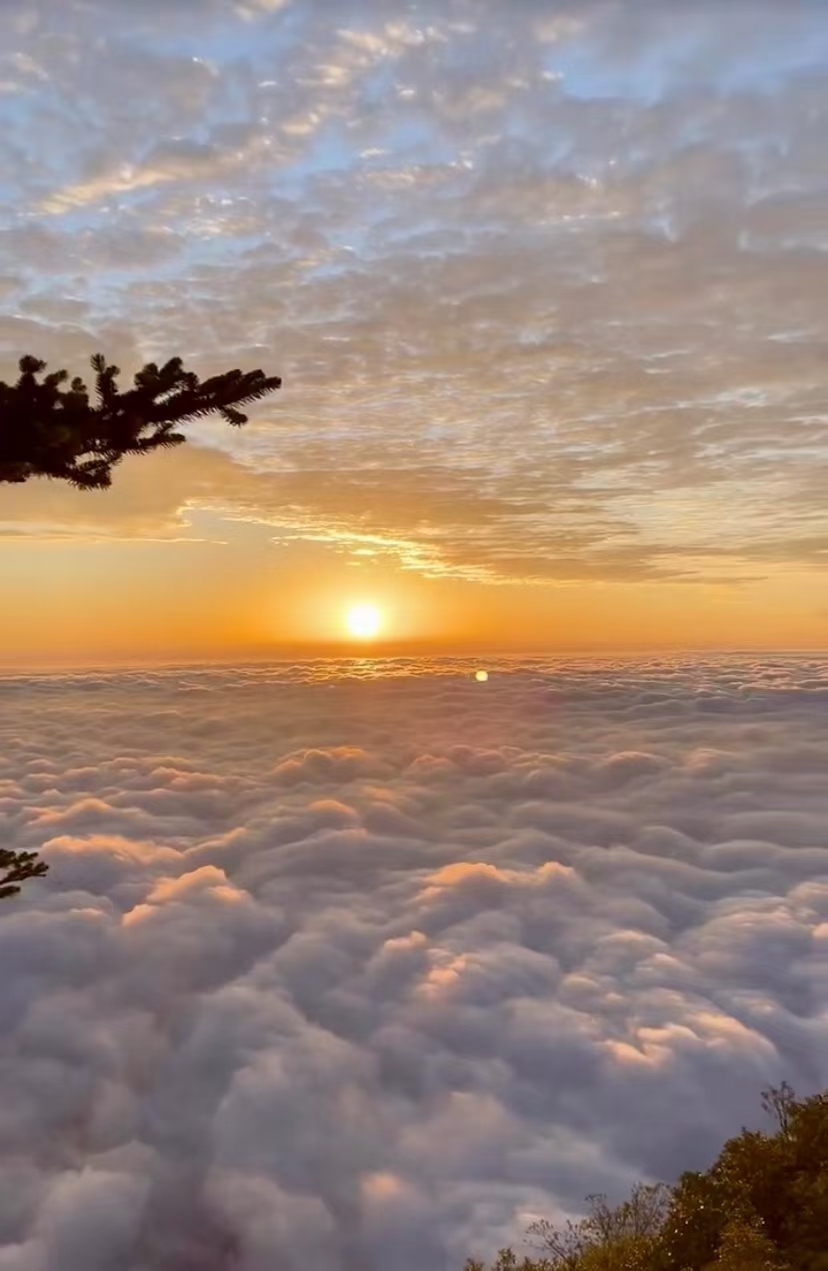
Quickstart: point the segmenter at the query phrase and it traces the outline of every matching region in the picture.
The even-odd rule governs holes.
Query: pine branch
[[[0,899],[6,899],[20,893],[22,883],[32,878],[45,876],[49,868],[46,863],[37,861],[37,853],[29,851],[17,852],[7,849],[0,849]]]
[[[20,377],[13,386],[0,381],[0,483],[23,482],[37,475],[64,480],[81,489],[104,488],[111,483],[111,469],[127,454],[142,454],[154,449],[179,445],[187,438],[176,426],[217,414],[233,428],[247,423],[248,415],[238,408],[261,400],[281,386],[281,377],[265,375],[261,370],[246,372],[234,369],[201,381],[197,375],[184,369],[181,357],[172,357],[162,366],[149,362],[133,377],[133,386],[121,393],[117,384],[120,368],[109,363],[100,353],[91,358],[96,404],[92,406],[87,385],[77,376],[66,389],[67,371],[53,372],[41,380],[47,364],[30,355],[19,359]]]

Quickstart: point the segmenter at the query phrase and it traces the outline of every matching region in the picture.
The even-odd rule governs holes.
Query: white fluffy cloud
[[[450,1267],[518,1236],[534,1215],[574,1212],[590,1190],[620,1195],[635,1176],[665,1177],[710,1160],[725,1135],[756,1119],[760,1088],[785,1077],[805,1092],[828,1082],[828,799],[825,790],[828,667],[822,660],[501,665],[480,685],[464,666],[395,665],[399,674],[358,680],[334,666],[4,679],[0,789],[4,844],[42,848],[52,872],[1,912],[0,1269],[8,1271],[133,1271],[291,1268]]]

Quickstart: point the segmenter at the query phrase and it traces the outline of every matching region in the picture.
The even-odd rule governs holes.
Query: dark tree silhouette
[[[151,362],[135,375],[133,387],[121,392],[116,383],[120,370],[98,353],[91,360],[95,376],[95,403],[81,378],[70,380],[65,369],[43,376],[47,364],[29,355],[19,360],[20,377],[13,385],[0,381],[0,482],[25,482],[36,475],[65,480],[79,488],[92,489],[110,486],[112,469],[126,454],[142,454],[160,447],[177,446],[186,440],[179,426],[216,413],[232,426],[242,426],[248,419],[237,407],[260,400],[281,386],[280,376],[267,377],[261,370],[246,372],[234,370],[200,381],[196,374],[184,370],[181,358],[172,358],[161,367]]]
[[[31,878],[44,876],[48,869],[48,865],[37,861],[36,853],[28,851],[17,852],[0,848],[0,900],[19,894],[21,884]]]

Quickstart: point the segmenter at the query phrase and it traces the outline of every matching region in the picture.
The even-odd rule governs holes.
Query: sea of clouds
[[[374,1271],[459,1271],[467,1254],[489,1255],[538,1216],[577,1213],[587,1192],[619,1198],[637,1177],[666,1177],[710,1161],[726,1135],[760,1121],[759,1091],[786,1078],[803,1094],[828,1083],[828,660],[785,658],[489,664],[490,681],[477,683],[468,664],[338,664],[4,678],[0,683],[0,821],[3,845],[41,849],[51,872],[0,908],[0,1271]]]

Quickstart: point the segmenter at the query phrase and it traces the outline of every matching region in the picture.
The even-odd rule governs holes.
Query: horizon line
[[[828,656],[828,645],[810,646],[741,646],[671,646],[571,648],[508,650],[485,649],[460,653],[446,651],[379,653],[275,654],[257,656],[227,657],[218,656],[164,659],[138,657],[113,660],[74,661],[0,662],[0,677],[24,675],[45,675],[98,672],[112,674],[143,670],[169,671],[220,668],[231,668],[338,663],[352,664],[404,662],[445,662],[479,665],[482,658],[502,662],[573,660],[637,660],[649,657],[670,658],[688,658],[791,657]]]

